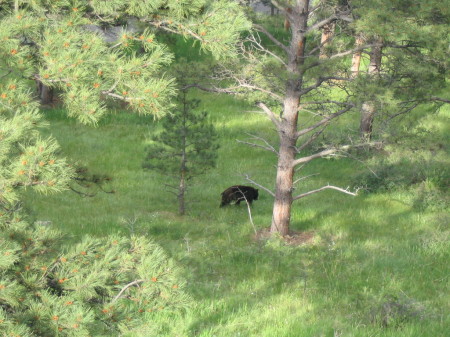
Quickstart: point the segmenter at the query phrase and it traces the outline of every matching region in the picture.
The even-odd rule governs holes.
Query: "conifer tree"
[[[242,57],[246,62],[233,62],[223,67],[217,74],[223,81],[217,86],[216,91],[241,95],[260,108],[272,122],[279,138],[276,145],[261,137],[255,137],[255,142],[250,145],[272,151],[277,157],[275,188],[258,185],[274,197],[271,228],[270,232],[286,236],[290,233],[291,211],[293,202],[318,192],[330,189],[353,195],[357,193],[334,185],[326,185],[313,190],[301,192],[297,184],[301,184],[308,176],[299,176],[305,165],[317,159],[345,154],[351,147],[376,145],[380,142],[368,143],[376,115],[386,112],[392,116],[406,112],[425,102],[449,102],[447,97],[433,96],[438,86],[446,86],[445,73],[448,66],[448,8],[441,1],[343,0],[270,0],[286,19],[288,29],[284,36],[271,25],[271,21],[255,17],[253,26],[257,34],[249,35],[242,45]],[[367,118],[363,119],[367,137],[360,144],[359,135],[336,129],[346,135],[314,149],[311,145],[344,115],[349,115],[360,110],[366,102]],[[382,42],[373,65],[378,67],[380,58],[389,52],[391,57],[380,64],[390,68],[390,73],[375,71],[369,74],[349,72],[350,56],[357,52],[377,47],[378,42],[372,43],[375,38]],[[360,35],[367,38],[356,46],[352,37]],[[330,34],[321,34],[333,27]],[[249,182],[259,185],[248,177]]]
[[[200,100],[196,99],[188,99],[188,88],[180,91],[178,99],[178,105],[172,114],[164,118],[162,124],[163,130],[160,134],[153,137],[154,144],[151,144],[147,149],[147,154],[142,167],[158,171],[169,176],[178,183],[177,185],[169,184],[165,184],[169,189],[177,195],[179,214],[184,215],[186,210],[185,201],[185,194],[187,190],[189,181],[194,177],[203,173],[208,169],[214,167],[216,162],[218,145],[217,142],[217,135],[212,124],[208,122],[206,111],[200,112],[195,111],[200,104]]]

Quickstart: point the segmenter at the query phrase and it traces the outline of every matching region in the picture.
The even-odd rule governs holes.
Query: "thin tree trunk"
[[[352,59],[351,72],[351,76],[354,77],[358,76],[360,67],[362,51],[358,51],[353,54]],[[355,47],[360,47],[364,42],[364,40],[359,34],[356,38],[355,45]]]
[[[38,94],[41,104],[49,104],[53,103],[53,88],[47,86],[40,81],[36,80]]]
[[[186,123],[187,123],[186,119],[187,109],[188,109],[186,96],[187,96],[186,91],[183,91],[183,120],[182,137],[182,141],[180,175],[180,180],[178,194],[179,212],[180,216],[185,214],[185,205],[186,179],[186,175],[187,169],[186,165],[187,161],[186,154],[186,142],[187,132],[186,127],[187,129]]]
[[[321,41],[320,54],[318,58],[323,59],[328,57],[326,48],[328,44],[329,44],[333,37],[335,28],[335,24],[336,23],[332,22],[322,27]]]
[[[297,140],[298,113],[300,101],[300,92],[302,84],[302,73],[300,68],[304,62],[304,55],[306,39],[304,33],[306,30],[309,11],[309,0],[297,0],[296,5],[291,13],[295,14],[295,19],[289,22],[291,29],[291,42],[289,48],[287,70],[290,75],[286,85],[286,95],[284,99],[283,112],[283,117],[279,125],[278,130],[280,141],[277,169],[277,173],[272,222],[270,230],[271,233],[278,233],[283,236],[289,234],[290,219],[291,215],[294,169],[294,163],[296,152],[295,147]]]
[[[185,207],[185,194],[186,190],[185,179],[185,173],[186,168],[185,168],[185,163],[183,163],[182,166],[184,166],[182,169],[180,177],[179,191],[178,196],[179,210],[179,214],[181,215],[185,215],[186,208]]]
[[[360,136],[363,141],[371,141],[374,117],[376,112],[375,102],[371,101],[367,101],[363,103],[361,111],[360,132]],[[379,75],[381,66],[382,56],[382,41],[378,38],[376,46],[372,47],[370,54],[370,61],[368,71],[369,76],[374,76]]]

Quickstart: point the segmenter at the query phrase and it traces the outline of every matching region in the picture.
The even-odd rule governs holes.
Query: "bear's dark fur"
[[[221,194],[222,198],[221,207],[228,205],[234,200],[236,205],[239,205],[241,201],[247,200],[250,205],[254,200],[258,200],[258,189],[248,186],[236,185],[228,188]]]

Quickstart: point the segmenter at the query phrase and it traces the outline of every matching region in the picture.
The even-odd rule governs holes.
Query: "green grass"
[[[139,117],[126,112],[112,114],[103,120],[97,128],[85,127],[65,118],[61,110],[49,110],[45,112],[51,124],[50,132],[59,140],[63,154],[72,160],[89,167],[92,172],[112,175],[115,194],[98,193],[94,198],[83,198],[69,191],[58,195],[44,196],[28,193],[26,205],[33,220],[50,220],[54,226],[67,233],[72,243],[85,234],[100,236],[115,232],[127,235],[130,231],[154,237],[181,266],[187,283],[187,290],[197,303],[180,324],[180,336],[384,336],[446,336],[449,324],[449,244],[449,218],[444,209],[416,208],[414,190],[388,191],[351,197],[332,191],[323,191],[293,205],[292,230],[315,232],[314,241],[297,247],[287,246],[275,238],[265,242],[253,241],[253,229],[244,206],[219,209],[221,191],[230,185],[245,183],[242,174],[249,174],[264,186],[273,187],[276,159],[269,153],[237,143],[235,139],[246,139],[246,132],[261,135],[276,141],[272,126],[263,116],[246,111],[254,109],[229,97],[198,94],[220,134],[221,145],[217,167],[195,180],[187,196],[189,203],[188,215],[182,218],[176,214],[177,206],[173,196],[163,190],[166,177],[140,169],[149,134],[159,126],[151,117]],[[352,183],[355,174],[365,169],[358,161],[343,158],[335,160],[317,160],[307,166],[302,174],[321,172],[297,188],[300,192],[328,183],[346,187]],[[252,209],[254,222],[259,230],[270,225],[272,198],[263,191]],[[390,314],[387,328],[381,324],[386,310],[394,308],[390,303],[394,303],[402,310],[400,314]],[[442,133],[446,130],[440,123],[447,112],[443,111],[435,117]]]

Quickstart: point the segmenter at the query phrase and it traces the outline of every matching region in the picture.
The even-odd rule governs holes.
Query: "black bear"
[[[239,205],[241,201],[247,200],[250,205],[253,200],[258,200],[258,189],[248,186],[236,185],[228,188],[223,192],[221,194],[222,198],[221,207],[228,205],[233,201],[236,201],[235,205]]]

